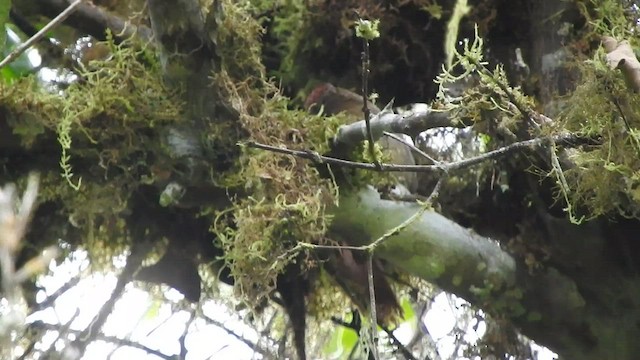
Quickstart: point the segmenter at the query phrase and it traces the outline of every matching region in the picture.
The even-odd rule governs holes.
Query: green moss
[[[182,118],[182,102],[178,93],[163,86],[161,70],[150,50],[127,41],[120,45],[107,41],[93,45],[108,47],[110,56],[103,60],[89,62],[80,72],[81,81],[74,82],[62,92],[44,86],[32,77],[22,79],[9,85],[0,82],[0,103],[11,116],[9,124],[25,146],[30,147],[37,143],[48,148],[51,140],[57,138],[61,154],[59,171],[42,174],[41,200],[62,201],[71,222],[87,231],[86,246],[103,255],[106,263],[110,255],[121,252],[126,243],[121,213],[126,207],[126,202],[143,177],[153,178],[153,164],[146,161],[153,152],[155,158],[162,153],[158,145],[156,130],[161,126],[178,123]],[[85,179],[80,185],[79,178]]]
[[[225,260],[235,278],[236,287],[247,301],[255,304],[273,289],[277,275],[298,255],[297,242],[326,243],[325,234],[331,219],[325,210],[337,202],[337,190],[331,179],[321,175],[311,162],[291,156],[285,156],[243,146],[241,141],[240,152],[232,167],[226,171],[213,174],[213,179],[217,184],[243,189],[251,197],[235,199],[231,208],[220,213],[214,227],[225,252]],[[242,138],[261,143],[293,149],[308,149],[323,153],[329,151],[329,142],[342,122],[340,118],[321,118],[289,107],[290,100],[280,94],[276,87],[266,79],[261,61],[260,28],[257,21],[248,16],[250,8],[225,1],[225,18],[218,23],[220,34],[217,40],[220,49],[221,69],[213,74],[211,84],[220,97],[237,115],[234,124],[212,124],[207,141],[215,145],[229,141],[229,130],[235,128],[242,133]]]
[[[226,261],[236,279],[236,286],[246,299],[255,303],[273,289],[277,275],[296,257],[301,249],[295,245],[299,242],[327,244],[326,231],[332,221],[326,210],[338,202],[338,190],[331,173],[321,173],[312,162],[292,156],[276,154],[243,146],[241,141],[240,153],[233,167],[227,171],[213,175],[216,183],[243,189],[253,196],[235,200],[233,206],[220,216],[214,227],[223,245]],[[212,74],[212,86],[237,114],[243,138],[260,143],[297,150],[311,150],[323,154],[330,150],[330,141],[336,133],[339,126],[350,121],[345,115],[326,117],[311,115],[306,112],[291,108],[291,100],[281,95],[276,87],[267,80],[261,63],[259,42],[261,33],[256,21],[245,16],[250,9],[227,4],[225,21],[220,24],[222,31],[217,43],[225,50],[220,54],[222,61],[221,71]],[[344,186],[360,186],[364,183],[382,183],[391,179],[391,175],[348,170],[344,180]],[[229,129],[217,124],[209,132],[209,142],[214,143],[228,141]],[[354,149],[355,159],[362,159],[369,155],[363,148]],[[300,265],[305,269],[316,266],[312,260]]]
[[[478,299],[482,308],[492,311],[495,314],[500,314],[506,318],[513,318],[522,316],[526,313],[526,309],[522,302],[524,295],[523,291],[519,288],[506,288],[500,284],[493,284],[490,280],[486,280],[483,287],[478,287],[472,286],[470,290]]]
[[[326,230],[330,221],[325,209],[336,201],[337,191],[330,179],[321,176],[310,162],[296,157],[279,155],[242,146],[238,170],[221,181],[243,187],[253,197],[237,200],[231,210],[234,219],[233,223],[218,229],[225,250],[226,260],[237,280],[237,285],[251,301],[269,293],[275,283],[276,275],[298,254],[294,249],[298,241],[314,243],[324,243]],[[262,99],[261,113],[242,112],[240,118],[249,139],[274,146],[283,146],[294,149],[313,149],[324,153],[328,148],[328,141],[338,125],[327,124],[324,120],[299,111],[286,109],[287,100],[274,92],[268,99]]]
[[[640,216],[640,203],[636,192],[640,187],[640,177],[636,169],[640,166],[639,139],[636,129],[640,126],[640,121],[636,114],[640,113],[640,100],[627,88],[619,71],[608,69],[604,61],[603,51],[598,51],[593,60],[581,65],[582,82],[567,101],[567,106],[561,115],[562,127],[569,131],[589,136],[599,136],[602,144],[582,151],[569,151],[570,158],[577,166],[564,172],[570,189],[569,202],[583,209],[587,217],[593,217],[620,213],[626,216]],[[630,127],[625,124],[625,119]]]

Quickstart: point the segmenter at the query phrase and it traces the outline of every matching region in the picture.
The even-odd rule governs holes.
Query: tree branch
[[[146,245],[138,245],[141,247],[134,247],[127,259],[127,263],[121,273],[118,277],[116,285],[111,296],[103,306],[86,329],[82,331],[72,345],[78,349],[83,355],[87,345],[94,340],[111,313],[117,301],[124,292],[126,286],[132,279],[134,274],[139,268],[149,249]]]
[[[100,40],[105,40],[105,30],[110,29],[116,39],[120,41],[134,36],[143,41],[147,42],[152,39],[153,34],[150,28],[140,25],[137,26],[128,21],[124,20],[117,16],[111,14],[97,6],[87,2],[79,5],[75,13],[68,18],[73,27],[85,32]],[[53,17],[69,4],[64,0],[42,0],[42,13],[47,16]]]
[[[462,128],[471,125],[471,119],[452,119],[448,112],[435,111],[430,108],[428,110],[408,112],[410,113],[397,114],[390,111],[382,111],[370,119],[371,130],[375,141],[381,137],[384,131],[407,134],[413,138],[417,137],[422,132],[429,129],[444,127],[451,127]],[[366,139],[366,122],[362,120],[350,124],[341,126],[335,139],[335,143],[352,144],[357,143]]]
[[[127,339],[120,338],[115,336],[109,336],[100,334],[95,336],[95,339],[115,344],[121,346],[126,346],[136,348],[144,351],[148,353],[159,357],[163,359],[169,360],[174,359],[174,357],[163,353],[157,350],[152,349],[137,342]],[[60,331],[60,327],[57,325],[45,323],[41,321],[36,321],[29,326],[35,329],[43,329],[56,331]],[[81,336],[81,332],[76,330],[67,330],[68,333],[73,334],[77,336]]]
[[[584,301],[573,280],[552,267],[532,274],[526,268],[520,269],[515,259],[500,247],[499,243],[491,238],[483,237],[468,229],[464,228],[434,211],[427,210],[402,230],[394,234],[376,247],[376,256],[412,275],[428,281],[477,305],[485,310],[505,315],[533,339],[552,347],[561,348],[583,343],[562,335],[584,326],[583,322]],[[334,209],[331,231],[339,236],[348,236],[352,244],[361,246],[369,244],[422,210],[420,204],[383,200],[374,188],[365,188],[356,193],[341,196],[340,206]],[[531,318],[542,318],[546,321],[531,321]],[[578,314],[566,317],[559,314]]]
[[[339,159],[321,155],[316,152],[308,150],[295,150],[263,144],[251,141],[243,144],[249,147],[266,150],[282,154],[291,155],[310,160],[317,164],[334,164],[348,167],[372,170],[376,171],[399,172],[407,171],[418,172],[433,172],[442,171],[449,172],[462,169],[490,160],[494,160],[514,153],[521,150],[531,150],[554,143],[566,147],[574,147],[584,145],[593,145],[598,144],[598,139],[597,139],[570,134],[550,137],[542,137],[523,141],[511,144],[495,150],[473,157],[459,161],[450,163],[439,163],[435,165],[407,165],[383,164],[379,167],[371,163],[365,163]]]
[[[82,274],[78,274],[78,275],[74,277],[64,284],[53,293],[45,298],[43,301],[37,304],[38,308],[37,311],[41,311],[53,305],[56,300],[63,294],[72,288],[79,284],[82,279]]]
[[[421,216],[410,224],[402,231],[390,236],[376,247],[376,255],[413,274],[428,281],[433,281],[442,288],[468,297],[472,295],[469,290],[470,285],[484,287],[486,279],[492,279],[497,284],[513,284],[515,280],[515,261],[496,242],[480,236],[433,211],[423,211],[420,204],[399,202],[381,199],[377,191],[372,188],[366,188],[357,193],[340,197],[340,206],[335,209],[332,230],[341,233],[348,232],[353,245],[366,245],[371,241],[382,237],[391,229],[401,224],[418,212],[422,212]],[[465,280],[457,284],[451,279],[440,278],[446,270],[446,274],[456,274]],[[353,229],[360,229],[359,233]]]
[[[38,41],[48,32],[55,27],[61,23],[71,15],[82,2],[82,0],[77,0],[71,4],[67,7],[59,14],[39,31],[25,42],[21,44],[12,51],[5,59],[0,62],[0,68],[5,66],[15,59],[26,50]]]
[[[213,325],[214,325],[228,333],[231,336],[242,342],[250,348],[266,358],[274,358],[273,354],[271,354],[268,350],[264,349],[257,344],[252,342],[241,335],[238,334],[234,331],[229,329],[222,323],[210,317],[203,314],[203,318],[208,322]]]

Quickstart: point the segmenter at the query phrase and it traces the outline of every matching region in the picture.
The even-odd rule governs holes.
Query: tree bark
[[[375,249],[375,254],[395,266],[453,293],[490,312],[506,316],[526,335],[557,352],[565,359],[636,359],[640,346],[635,340],[640,336],[639,306],[640,282],[637,278],[628,278],[610,266],[589,269],[581,276],[575,272],[568,273],[548,265],[543,270],[531,272],[524,263],[503,250],[498,242],[490,238],[480,236],[433,211],[425,211],[418,219],[383,242]],[[357,244],[365,245],[389,232],[420,210],[420,205],[381,199],[375,190],[368,188],[341,198],[339,208],[335,209],[335,218],[332,229]],[[580,226],[572,225],[565,220],[556,220],[555,224],[546,226],[553,236],[552,242],[561,243],[586,244],[584,249],[577,248],[573,250],[577,256],[593,258],[590,262],[606,260],[600,246],[606,238],[601,221]]]

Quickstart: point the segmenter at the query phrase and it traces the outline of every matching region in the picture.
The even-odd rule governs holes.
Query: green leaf
[[[430,14],[433,18],[438,19],[438,20],[442,18],[443,12],[443,7],[438,4],[434,2],[434,3],[429,4],[422,7],[422,10]]]
[[[403,298],[401,302],[401,306],[403,314],[403,320],[406,321],[411,322],[415,319],[416,315],[414,311],[413,307],[410,301],[406,298]]]
[[[28,56],[28,51],[21,54],[6,66],[0,69],[0,78],[6,82],[10,82],[16,78],[28,75],[33,72],[34,67]],[[5,42],[4,46],[0,48],[0,59],[5,57],[15,48],[24,41],[20,36],[20,33],[14,28],[13,24],[6,23],[0,32],[4,36]],[[19,39],[8,35],[10,32],[15,34]],[[10,67],[10,71],[4,70]],[[1,2],[5,0],[0,0]]]
[[[144,318],[148,320],[156,319],[159,315],[162,302],[158,300],[154,300],[150,305],[144,315]]]
[[[18,78],[18,74],[10,67],[6,66],[0,69],[0,78],[3,82],[8,83],[12,82],[13,81]]]
[[[329,341],[325,346],[323,352],[327,355],[326,358],[335,359],[347,359],[358,342],[358,334],[354,330],[341,326],[339,326]]]

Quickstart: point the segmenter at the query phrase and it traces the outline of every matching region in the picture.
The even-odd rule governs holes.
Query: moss
[[[212,180],[220,185],[243,189],[250,197],[234,199],[232,207],[220,213],[214,227],[225,253],[225,259],[235,279],[236,288],[248,302],[256,304],[273,290],[277,275],[298,255],[297,242],[326,243],[325,234],[330,221],[326,209],[337,201],[337,191],[331,179],[320,175],[318,170],[308,161],[291,156],[284,156],[243,146],[241,141],[240,152],[232,167],[225,171],[212,174]],[[281,95],[275,86],[266,79],[261,60],[261,29],[257,21],[248,16],[250,8],[233,2],[224,2],[225,16],[218,24],[220,30],[217,44],[220,50],[221,68],[211,76],[211,85],[220,98],[238,115],[234,124],[212,123],[207,134],[207,143],[220,144],[230,141],[229,131],[235,128],[242,133],[241,138],[266,144],[294,149],[310,149],[323,153],[328,151],[329,140],[335,133],[341,121],[337,118],[326,119],[289,108],[289,99]],[[305,269],[312,265],[306,262],[300,266]]]
[[[312,285],[312,289],[310,295],[307,299],[307,306],[309,313],[313,314],[317,320],[331,319],[333,317],[350,314],[353,309],[353,305],[351,300],[341,289],[334,279],[324,271],[320,271],[320,274]]]
[[[274,288],[277,275],[294,259],[299,259],[297,243],[328,244],[327,229],[332,221],[326,210],[338,202],[338,190],[331,173],[322,173],[312,162],[292,156],[286,156],[243,146],[241,141],[240,154],[231,169],[212,175],[215,183],[241,189],[252,196],[235,200],[231,208],[219,213],[218,220],[214,226],[225,252],[225,259],[236,279],[236,287],[249,302],[256,304]],[[291,100],[283,96],[275,86],[267,80],[261,60],[260,38],[262,33],[257,21],[246,16],[253,8],[225,3],[225,20],[219,23],[221,31],[217,43],[221,49],[221,69],[212,75],[212,87],[236,113],[244,138],[255,142],[298,150],[311,150],[322,154],[330,151],[329,145],[339,126],[350,120],[343,115],[328,117],[316,116],[291,108]],[[360,171],[348,172],[343,180],[345,187],[358,187],[365,183],[390,183],[391,175]],[[208,142],[215,143],[229,141],[229,130],[234,124],[223,126],[215,123],[208,132]],[[309,256],[301,265],[304,272],[318,265]],[[363,159],[369,154],[361,146],[354,151],[355,159]]]
[[[640,186],[640,176],[636,170],[640,165],[640,139],[636,130],[640,125],[640,120],[636,114],[640,113],[640,101],[627,87],[618,71],[608,69],[604,61],[604,54],[599,50],[592,61],[580,65],[583,80],[567,101],[567,106],[561,115],[561,126],[567,130],[587,136],[598,136],[601,140],[601,145],[578,151],[569,152],[571,160],[577,165],[573,168],[565,171],[570,191],[569,202],[579,207],[587,217],[618,214],[636,217],[640,215],[640,203],[636,193]]]
[[[53,137],[57,137],[61,154],[60,163],[61,170],[42,174],[41,200],[61,200],[71,222],[87,231],[86,245],[97,256],[109,263],[110,256],[121,252],[127,243],[121,214],[132,191],[136,188],[144,177],[154,178],[152,158],[158,158],[162,152],[158,144],[156,130],[161,126],[178,123],[182,118],[182,103],[177,92],[168,90],[163,84],[161,71],[150,50],[127,41],[118,46],[109,40],[98,45],[108,47],[110,55],[107,59],[90,62],[80,72],[81,80],[73,83],[62,92],[46,88],[33,77],[25,78],[10,85],[0,83],[0,102],[11,116],[9,124],[25,146],[30,147],[37,143],[48,148]],[[55,164],[55,153],[42,154]],[[79,185],[79,178],[86,180]]]
[[[326,208],[336,201],[336,190],[330,179],[322,177],[309,161],[289,156],[275,155],[268,152],[242,147],[237,171],[229,173],[221,182],[243,187],[252,197],[236,200],[231,210],[234,219],[233,223],[218,230],[226,256],[226,260],[236,278],[237,285],[250,300],[256,300],[262,295],[267,295],[274,285],[277,274],[298,254],[292,251],[298,241],[324,243],[326,230],[330,221]],[[277,146],[283,146],[294,149],[312,148],[320,152],[327,151],[328,138],[332,136],[337,125],[329,126],[321,119],[301,112],[287,109],[287,100],[274,92],[265,99],[254,97],[257,107],[250,102],[243,102],[247,106],[240,114],[240,120],[250,140]],[[251,93],[254,89],[233,87],[236,92]]]
[[[526,314],[526,309],[522,302],[524,295],[523,291],[519,288],[516,287],[506,288],[500,284],[495,283],[490,280],[485,280],[485,286],[481,287],[472,286],[469,290],[476,296],[481,303],[480,307],[489,310],[494,314],[501,314],[500,318],[517,318]]]

